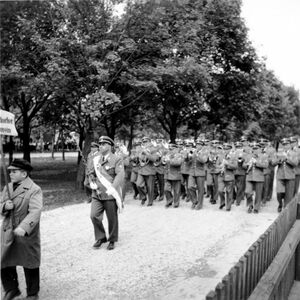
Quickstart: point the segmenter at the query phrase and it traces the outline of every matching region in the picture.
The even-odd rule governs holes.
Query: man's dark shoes
[[[98,249],[100,248],[102,244],[106,242],[106,240],[100,240],[102,239],[98,240],[94,243],[93,248]]]
[[[223,209],[225,206],[225,204],[221,204],[219,208],[219,209]]]
[[[279,213],[282,211],[282,207],[280,205],[277,210]]]
[[[114,242],[109,242],[108,246],[107,247],[108,250],[113,250],[115,247]]]
[[[39,298],[38,294],[34,294],[36,295],[29,295],[25,298],[27,299],[32,300],[38,300]]]
[[[3,300],[9,300],[13,299],[21,294],[20,290],[17,288],[18,289],[13,289],[6,292],[3,298]]]

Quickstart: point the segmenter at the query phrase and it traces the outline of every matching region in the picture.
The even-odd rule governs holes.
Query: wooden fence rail
[[[246,253],[242,256],[238,262],[229,272],[216,287],[215,290],[209,292],[206,297],[207,300],[247,300],[273,261],[283,243],[287,237],[292,227],[296,224],[297,214],[300,216],[300,195],[298,194],[282,211],[277,218],[261,236],[250,247]],[[290,264],[297,263],[300,258],[295,255],[290,257]],[[296,275],[288,273],[290,274],[286,275],[291,277]],[[286,286],[283,290],[290,288],[290,286]],[[293,229],[294,233],[297,229]],[[300,271],[298,276],[300,277]]]

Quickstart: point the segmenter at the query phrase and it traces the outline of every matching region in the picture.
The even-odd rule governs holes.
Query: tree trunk
[[[94,128],[92,120],[88,118],[86,127],[86,131],[84,143],[82,151],[83,156],[78,166],[77,172],[76,183],[75,185],[76,189],[84,189],[84,185],[83,185],[85,177],[85,169],[87,157],[90,151],[91,142],[94,140]]]
[[[56,125],[54,125],[54,131],[52,141],[52,147],[51,156],[53,160],[54,158],[55,144],[55,137],[56,129]]]
[[[130,128],[130,134],[128,146],[129,151],[131,151],[133,144],[134,132],[133,123],[131,123]]]
[[[82,154],[81,154],[83,149],[84,133],[84,129],[82,126],[79,131],[79,142],[78,149],[79,147],[78,154],[77,164],[78,166],[82,158]]]
[[[22,134],[23,140],[23,158],[30,162],[31,161],[30,154],[30,122],[27,116],[27,113],[23,114],[23,136]]]
[[[65,147],[64,149],[65,145],[64,143],[65,141],[64,137],[63,128],[61,131],[61,138],[62,152],[62,160],[65,161]]]
[[[171,118],[170,131],[170,139],[171,143],[175,143],[176,138],[177,134],[177,117],[173,115]]]

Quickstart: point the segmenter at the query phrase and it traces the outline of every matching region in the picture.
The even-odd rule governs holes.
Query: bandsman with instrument
[[[240,205],[242,200],[244,200],[246,183],[246,172],[244,168],[243,167],[243,163],[245,159],[245,153],[243,147],[243,143],[239,141],[235,143],[235,157],[237,161],[237,167],[234,173],[235,175],[235,181],[234,179],[235,185],[235,192],[236,190],[235,197],[236,205],[238,206]]]
[[[278,212],[281,212],[282,208],[286,206],[290,202],[293,197],[294,193],[295,181],[295,168],[297,167],[298,163],[297,153],[292,149],[291,150],[290,140],[286,138],[283,138],[280,145],[278,150],[272,161],[273,166],[278,166],[276,177],[277,181],[277,187],[276,187],[278,206]]]
[[[251,145],[252,153],[248,154],[245,158],[243,165],[246,171],[246,189],[245,191],[248,209],[248,213],[255,212],[253,213],[258,213],[260,209],[262,197],[264,181],[264,169],[268,167],[269,161],[268,163],[268,158],[266,154],[262,153],[259,143],[253,142]],[[256,194],[253,201],[253,196],[254,192]]]
[[[196,149],[190,150],[186,159],[189,165],[190,170],[189,177],[188,188],[190,192],[192,203],[192,209],[196,209],[198,210],[202,209],[205,189],[206,162],[208,162],[208,158],[209,154],[207,150],[203,150],[203,143],[200,139],[196,139]]]
[[[212,140],[211,143],[208,160],[207,167],[207,176],[206,178],[207,192],[210,198],[210,203],[212,204],[216,204],[218,199],[218,177],[219,171],[216,165],[220,152],[222,148],[220,141],[216,140]]]
[[[169,153],[165,155],[162,159],[165,166],[165,187],[164,187],[166,199],[166,208],[170,207],[174,203],[175,208],[179,207],[180,196],[181,188],[181,172],[182,156],[179,151],[176,144],[171,143],[169,146]]]
[[[156,171],[154,164],[158,157],[157,152],[151,141],[150,137],[143,137],[142,142],[141,149],[139,153],[139,163],[140,167],[138,173],[137,186],[139,187],[139,191],[141,195],[142,200],[141,204],[144,205],[146,201],[148,194],[148,202],[147,206],[152,206],[155,196],[154,190]]]
[[[266,154],[268,158],[268,164],[267,168],[264,169],[264,183],[263,188],[262,205],[265,205],[267,201],[270,201],[272,197],[273,190],[274,172],[274,167],[272,164],[272,160],[274,156],[276,151],[274,147],[272,147],[270,143],[267,139],[262,138],[258,141],[262,149],[262,153]]]
[[[191,154],[191,152],[194,147],[194,145],[193,140],[186,139],[183,143],[183,147],[180,152],[182,156],[181,172],[182,178],[182,184],[184,188],[184,192],[182,196],[182,200],[186,199],[186,203],[187,202],[191,201],[191,197],[190,192],[188,188],[188,181],[190,170],[190,165],[187,159],[190,152]]]
[[[234,153],[232,145],[228,143],[224,143],[223,146],[224,154],[219,158],[222,159],[221,164],[219,167],[220,172],[218,178],[218,186],[220,201],[220,209],[226,206],[226,211],[230,211],[233,200],[234,177],[234,172],[237,167],[237,162],[235,158],[235,153]]]

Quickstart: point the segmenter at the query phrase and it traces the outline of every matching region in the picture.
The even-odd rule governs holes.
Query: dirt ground
[[[91,248],[94,242],[93,229],[89,216],[91,205],[85,202],[85,195],[74,190],[71,180],[61,180],[68,174],[71,179],[75,169],[62,166],[57,160],[57,172],[51,177],[53,165],[45,161],[41,168],[36,165],[36,173],[32,175],[45,191],[46,207],[41,219],[42,254],[40,300],[92,299],[142,299],[146,300],[204,299],[206,295],[222,278],[247,250],[256,239],[264,232],[277,216],[276,203],[274,199],[256,215],[247,213],[244,201],[240,207],[233,206],[230,212],[218,210],[218,205],[211,205],[206,197],[203,209],[199,211],[191,210],[190,203],[182,202],[179,208],[165,208],[163,202],[155,202],[153,207],[142,207],[139,201],[133,199],[131,193],[126,196],[124,212],[119,215],[120,229],[120,237],[114,251],[108,251],[105,243],[98,251]],[[19,299],[26,296],[23,272],[18,268],[22,295]],[[60,208],[59,202],[68,197]],[[42,177],[46,166],[49,172]]]
[[[141,207],[138,201],[128,196],[125,210],[120,216],[120,238],[114,251],[108,251],[105,244],[98,251],[91,248],[94,242],[92,225],[89,216],[90,204],[85,203],[63,207],[44,212],[41,220],[42,254],[40,299],[64,299],[173,299],[204,299],[206,294],[216,285],[249,247],[267,228],[277,216],[275,204],[271,202],[259,215],[247,214],[245,206],[236,207],[230,212],[221,211],[215,206],[209,205],[207,199],[203,210],[195,211],[190,209],[190,204],[184,203],[178,208],[165,209],[162,203],[156,202],[153,207]],[[22,290],[25,295],[24,279],[22,279]]]

